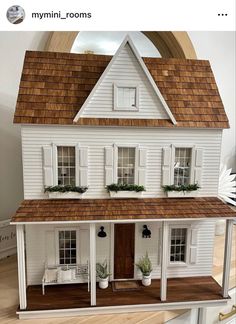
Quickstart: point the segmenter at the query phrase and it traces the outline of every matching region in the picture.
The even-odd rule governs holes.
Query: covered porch
[[[133,309],[141,307],[145,310],[152,309],[157,310],[164,307],[186,308],[192,305],[199,307],[211,304],[215,305],[222,302],[227,302],[228,294],[229,272],[233,219],[235,212],[216,198],[157,199],[153,199],[81,200],[71,200],[67,201],[53,200],[38,200],[24,201],[13,219],[13,223],[17,225],[18,261],[20,306],[18,314],[27,312],[62,309],[78,309],[81,314],[89,310],[103,312],[108,308],[113,310],[121,307]],[[133,223],[138,224],[142,222],[159,224],[160,230],[160,277],[152,280],[152,285],[148,287],[143,287],[137,277],[138,287],[135,291],[113,291],[111,283],[107,290],[102,290],[97,287],[96,268],[96,250],[97,224],[120,224]],[[90,290],[88,293],[87,284],[69,285],[59,285],[47,287],[47,292],[45,296],[42,295],[41,286],[27,286],[26,279],[25,253],[24,246],[25,242],[24,227],[27,223],[36,226],[42,224],[57,224],[61,226],[71,224],[87,224],[89,231]],[[168,258],[169,248],[168,240],[169,236],[168,222],[172,221],[216,219],[223,216],[227,222],[226,230],[224,264],[223,279],[223,284],[221,288],[211,276],[191,276],[168,277],[168,270],[169,262]]]
[[[208,277],[171,278],[167,280],[167,298],[165,302],[161,301],[160,296],[160,289],[161,281],[157,279],[152,279],[152,286],[144,287],[139,280],[136,290],[124,290],[114,291],[110,282],[108,289],[102,290],[96,284],[96,307],[146,305],[151,304],[158,307],[158,304],[180,303],[197,302],[203,301],[212,303],[222,302],[226,301],[221,292],[221,286],[210,276]],[[31,286],[27,287],[27,306],[26,311],[52,310],[61,309],[87,308],[91,306],[89,293],[86,284],[77,284],[73,285],[60,285],[47,287],[47,291],[46,295],[42,295],[42,291],[41,286]]]

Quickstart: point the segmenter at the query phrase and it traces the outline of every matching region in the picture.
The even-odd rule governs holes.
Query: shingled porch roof
[[[113,221],[134,220],[132,221],[145,220],[191,219],[218,218],[218,217],[229,218],[236,217],[236,213],[227,205],[217,198],[211,197],[203,198],[184,198],[180,199],[166,198],[121,199],[67,199],[60,199],[24,200],[12,218],[12,223],[39,222],[65,222],[72,221],[76,222],[103,221]]]
[[[33,124],[47,124],[74,125],[73,120],[99,79],[112,57],[104,55],[61,53],[48,52],[27,51],[25,57],[14,118],[14,123]],[[177,59],[149,58],[142,58],[145,64],[177,122],[176,126],[168,119],[126,119],[104,118],[80,118],[76,124],[80,125],[113,126],[167,127],[229,128],[228,121],[209,61],[201,60]]]

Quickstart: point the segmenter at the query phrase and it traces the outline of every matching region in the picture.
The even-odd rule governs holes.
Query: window
[[[170,262],[186,262],[187,239],[187,228],[172,228],[171,231],[170,253]]]
[[[138,108],[138,87],[136,86],[128,86],[130,85],[124,86],[114,85],[114,109],[117,110],[137,110]]]
[[[192,151],[192,149],[191,148],[175,148],[175,152],[174,171],[174,184],[178,186],[191,184],[190,183],[191,159]]]
[[[77,247],[76,240],[76,230],[59,230],[58,234],[59,244],[59,264],[76,264],[76,251]]]
[[[135,148],[123,147],[118,147],[118,162],[117,175],[118,183],[121,184],[134,184],[135,180]]]
[[[62,185],[62,186],[66,185],[70,185],[74,186],[75,184],[75,147],[67,146],[59,146],[57,147],[58,167],[58,185]]]

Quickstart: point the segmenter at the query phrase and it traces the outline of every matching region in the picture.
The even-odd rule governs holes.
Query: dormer
[[[140,55],[139,54],[131,39],[127,36],[124,40],[99,79],[88,97],[74,119],[75,124],[81,118],[114,118],[125,119],[129,118],[136,119],[144,119],[167,120],[174,125],[177,123],[167,104]]]

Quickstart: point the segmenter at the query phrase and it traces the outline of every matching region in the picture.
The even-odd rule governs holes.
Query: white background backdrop
[[[9,218],[23,199],[23,188],[20,135],[20,125],[13,125],[13,117],[18,90],[25,50],[43,50],[45,46],[49,33],[47,32],[0,32],[0,42],[1,46],[0,57],[0,220]],[[232,167],[236,172],[235,159],[235,53],[235,32],[188,32],[199,59],[208,59],[210,61],[230,123],[231,128],[224,131],[222,146],[222,162],[226,163],[228,167]]]

